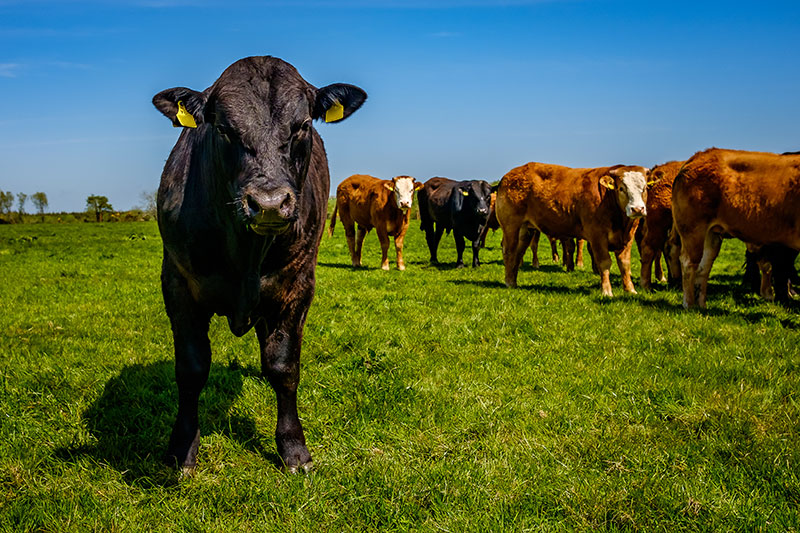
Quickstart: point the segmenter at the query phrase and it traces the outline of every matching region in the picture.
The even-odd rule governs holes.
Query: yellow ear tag
[[[651,186],[657,183],[658,180],[652,180],[654,181],[647,182],[647,186]]]
[[[466,197],[467,196],[469,195],[468,191],[462,191],[462,195]]]
[[[325,122],[334,122],[342,119],[344,114],[344,106],[337,101],[334,101],[333,105],[326,111],[325,118]]]
[[[176,117],[181,126],[193,128],[197,127],[194,117],[187,111],[182,101],[178,101],[178,111]]]

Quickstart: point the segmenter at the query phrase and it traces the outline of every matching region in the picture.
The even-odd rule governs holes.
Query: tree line
[[[155,216],[156,208],[156,192],[145,191],[140,194],[141,205],[130,210],[121,212],[115,211],[107,196],[91,194],[86,198],[86,210],[83,214],[93,218],[95,222],[129,220],[149,220]],[[27,216],[26,205],[29,201],[33,204],[35,211],[41,222],[45,222],[45,214],[49,205],[46,193],[38,192],[29,195],[25,193],[15,193],[0,190],[0,222],[8,223],[13,222],[18,223],[31,221],[31,217]],[[87,221],[80,213],[60,213],[64,215],[71,215],[72,219]],[[62,222],[62,216],[53,221]],[[16,211],[13,210],[16,200]]]

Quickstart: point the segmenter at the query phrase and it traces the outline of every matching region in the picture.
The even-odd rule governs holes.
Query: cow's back
[[[676,221],[686,228],[692,224],[700,224],[715,231],[729,234],[747,242],[760,244],[778,242],[794,248],[800,248],[800,155],[780,155],[771,153],[728,150],[713,148],[697,154],[687,161],[674,183],[673,204]]]

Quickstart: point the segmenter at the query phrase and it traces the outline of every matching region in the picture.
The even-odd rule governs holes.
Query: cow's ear
[[[614,178],[610,175],[606,174],[608,175],[603,175],[600,179],[600,184],[608,189],[613,190],[614,188]]]
[[[424,183],[423,182],[419,182],[415,180],[414,183],[414,191],[422,189],[424,187]]]
[[[390,191],[394,191],[394,181],[390,181],[385,183],[384,184],[385,188],[389,190]]]
[[[337,83],[318,89],[312,117],[314,119],[323,119],[326,123],[337,122],[345,119],[361,107],[367,97],[367,93],[358,87],[349,84]]]
[[[163,114],[172,121],[174,127],[196,127],[204,122],[204,111],[207,98],[204,93],[195,91],[184,87],[177,87],[162,91],[154,96],[152,100],[155,107]]]

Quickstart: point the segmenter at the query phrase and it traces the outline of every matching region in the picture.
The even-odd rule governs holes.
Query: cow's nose
[[[263,225],[279,225],[284,224],[294,218],[296,209],[296,195],[289,187],[280,187],[270,191],[258,193],[250,193],[246,195],[246,204],[249,217],[254,220],[256,224]]]
[[[646,207],[642,206],[640,207],[632,207],[631,210],[632,216],[637,217],[644,217],[646,214]]]
[[[484,208],[479,208],[478,211],[479,214],[484,215],[488,213],[488,209]]]
[[[410,208],[410,203],[408,202],[401,202],[401,208],[408,209],[406,208]]]

